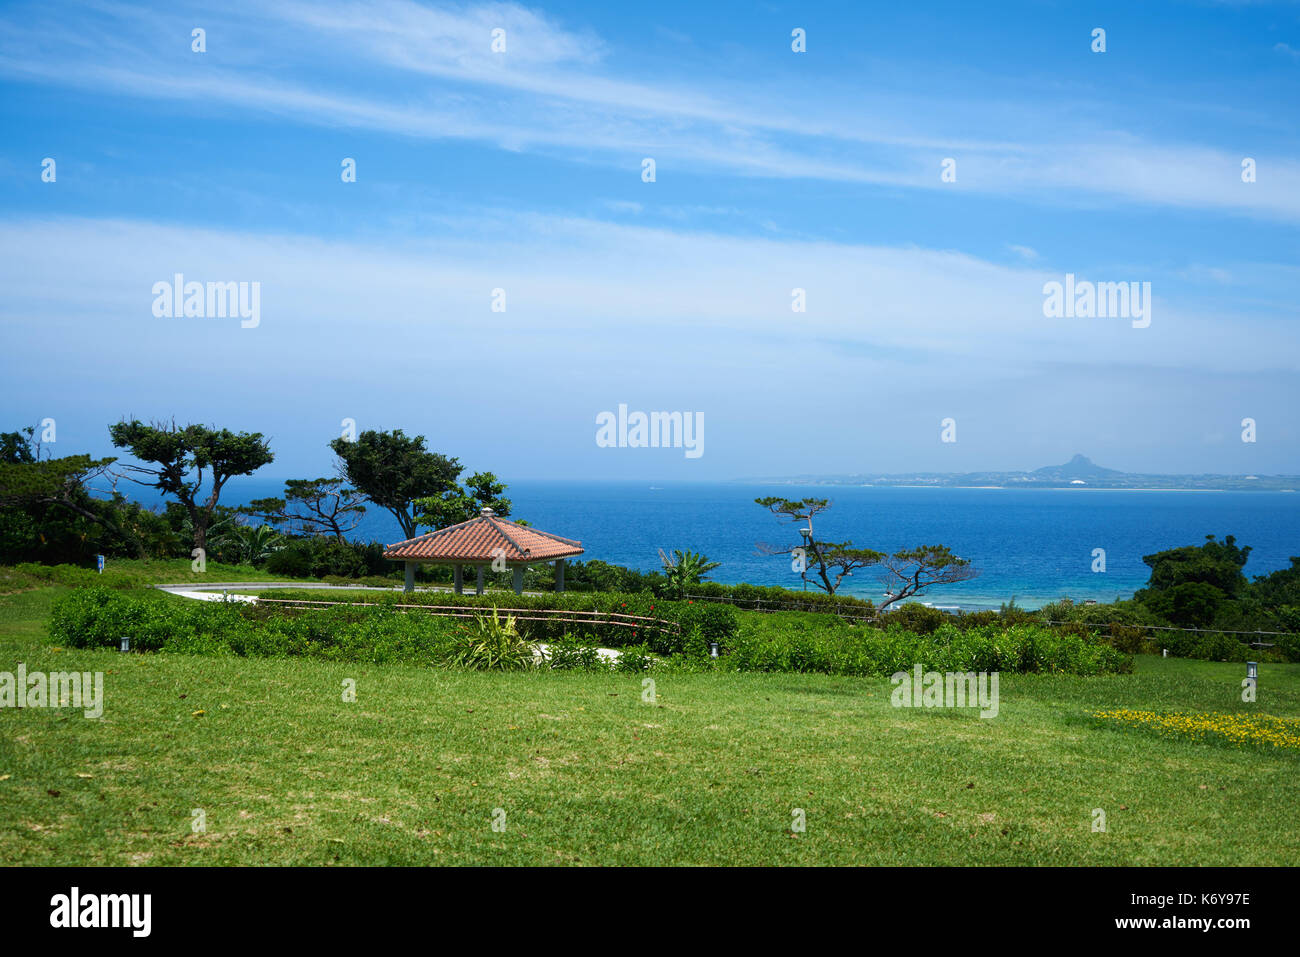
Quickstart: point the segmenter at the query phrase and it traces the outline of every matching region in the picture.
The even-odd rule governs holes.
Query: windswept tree
[[[1166,550],[1142,557],[1144,562],[1152,571],[1146,588],[1137,593],[1136,597],[1141,600],[1148,595],[1170,590],[1182,585],[1194,583],[1212,586],[1227,596],[1236,596],[1246,587],[1247,580],[1242,570],[1246,564],[1252,548],[1248,546],[1237,546],[1235,536],[1227,535],[1221,542],[1213,535],[1207,535],[1205,543],[1199,546],[1187,546]]]
[[[464,483],[464,487],[454,484],[440,495],[421,498],[413,502],[416,526],[437,529],[467,521],[479,515],[483,507],[491,507],[497,515],[508,516],[511,508],[510,500],[502,496],[507,487],[491,471],[472,474]]]
[[[141,538],[126,519],[126,511],[113,502],[91,497],[90,483],[104,475],[115,460],[111,457],[94,459],[87,455],[76,455],[58,458],[42,458],[34,439],[34,429],[29,427],[18,431],[0,434],[0,508],[18,510],[34,513],[46,508],[53,508],[98,525],[142,559],[146,553]]]
[[[758,547],[761,554],[793,556],[792,565],[804,581],[810,581],[830,594],[834,594],[844,579],[860,569],[874,567],[881,569],[879,579],[887,588],[886,600],[879,605],[881,610],[899,601],[922,593],[932,586],[969,580],[978,574],[968,560],[955,556],[947,546],[924,546],[888,553],[854,546],[851,542],[822,542],[818,540],[813,519],[832,506],[828,500],[811,498],[792,500],[776,497],[764,497],[754,501],[779,516],[804,526],[800,529],[805,544],[782,547],[760,543]]]
[[[0,433],[0,463],[11,464],[29,464],[35,462],[39,457],[39,446],[35,437],[35,427],[28,426],[12,432]]]
[[[109,427],[110,436],[115,447],[126,449],[143,465],[124,465],[128,478],[175,498],[185,510],[191,524],[195,548],[207,550],[207,531],[212,522],[222,489],[231,477],[250,474],[275,459],[261,433],[234,432],[192,424],[179,427],[175,422],[146,424],[137,420],[123,421]]]
[[[757,547],[762,555],[792,555],[792,570],[799,572],[804,583],[810,581],[833,596],[845,577],[851,576],[855,570],[875,565],[884,557],[882,553],[869,549],[857,548],[850,542],[823,542],[818,539],[814,522],[815,516],[831,507],[829,500],[810,498],[793,500],[772,496],[755,499],[756,503],[790,522],[804,524],[800,531],[805,543],[783,547],[760,542]]]
[[[399,429],[391,431],[364,430],[354,441],[338,437],[329,446],[340,457],[342,471],[347,480],[369,500],[394,515],[407,538],[414,537],[417,526],[443,527],[473,517],[483,505],[489,505],[502,514],[508,514],[510,502],[499,497],[504,488],[490,472],[472,475],[466,489],[457,484],[463,468],[458,459],[431,452],[426,448],[424,435],[408,437]]]
[[[719,567],[721,563],[710,561],[702,554],[689,551],[673,550],[671,557],[660,548],[659,555],[669,586],[673,589],[679,600],[685,598],[687,586],[704,582],[708,573]]]
[[[1210,625],[1224,612],[1231,612],[1239,598],[1245,597],[1248,583],[1243,571],[1251,551],[1251,546],[1238,546],[1234,536],[1228,535],[1221,541],[1207,534],[1205,544],[1171,549],[1144,556],[1143,561],[1152,571],[1147,585],[1133,596],[1157,615],[1179,626],[1202,627]]]
[[[890,605],[907,598],[915,596],[936,585],[955,583],[972,579],[979,575],[969,560],[954,556],[947,546],[920,546],[883,556],[879,562],[882,569],[880,580],[887,590],[887,597],[878,607],[882,611]]]
[[[343,478],[294,479],[285,481],[284,496],[251,500],[240,512],[261,518],[276,527],[282,527],[293,533],[317,536],[331,536],[339,543],[344,543],[346,534],[357,527],[366,511],[361,492],[347,486]]]

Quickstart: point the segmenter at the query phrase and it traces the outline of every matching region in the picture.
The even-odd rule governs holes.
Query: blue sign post
[[[97,562],[97,567],[98,573],[102,574],[104,570],[105,566],[105,558],[102,554],[96,556]]]

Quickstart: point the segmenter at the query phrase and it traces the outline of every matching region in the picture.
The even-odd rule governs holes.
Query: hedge
[[[313,602],[344,600],[387,607],[393,605],[432,605],[462,608],[542,610],[594,612],[604,615],[638,616],[646,620],[641,627],[618,623],[616,619],[576,623],[572,621],[520,621],[520,630],[534,641],[554,641],[577,633],[609,648],[646,643],[655,654],[707,655],[709,643],[730,644],[737,630],[737,611],[729,605],[709,602],[665,600],[646,594],[626,594],[602,592],[554,593],[539,595],[459,595],[449,592],[395,592],[355,593],[333,597],[319,590],[276,589],[259,593],[268,600],[261,612],[269,615],[277,600]]]
[[[990,671],[1095,675],[1131,671],[1132,657],[1091,636],[1066,634],[1037,625],[987,626],[963,629],[953,624],[944,624],[927,636],[895,627],[883,629],[848,624],[834,615],[783,614],[746,617],[726,665],[744,671],[816,672],[841,675],[891,675],[919,664],[925,669],[945,672]]]
[[[281,657],[300,655],[363,661],[403,661],[416,664],[437,663],[449,644],[465,633],[470,620],[392,608],[413,596],[387,594],[370,605],[341,605],[324,608],[289,608],[240,602],[199,602],[155,592],[130,593],[101,587],[79,589],[54,599],[50,630],[52,639],[70,647],[116,648],[122,635],[131,637],[133,649]],[[736,630],[735,611],[729,607],[649,600],[642,609],[633,596],[605,596],[600,604],[606,609],[632,614],[662,614],[665,626],[633,629],[598,623],[579,626],[557,622],[520,622],[520,632],[527,640],[641,647],[657,655],[707,656],[709,641],[731,642]],[[494,603],[469,596],[425,595],[426,602],[490,609]],[[308,591],[309,600],[319,600],[320,591]],[[538,599],[528,607],[548,607]],[[512,600],[511,607],[524,607]]]
[[[747,584],[728,585],[711,582],[703,582],[686,586],[688,595],[733,602],[740,607],[751,610],[792,611],[832,611],[857,617],[875,616],[876,610],[872,601],[845,595],[829,595],[821,591],[798,591],[776,586],[759,586]]]
[[[388,608],[343,607],[291,615],[257,615],[255,606],[240,602],[199,602],[160,594],[130,594],[107,588],[81,589],[54,599],[51,621],[51,638],[69,647],[117,648],[120,636],[130,636],[133,650],[198,654],[270,657],[308,657],[344,661],[436,665],[444,663],[467,626],[463,621],[416,614],[403,614]]]

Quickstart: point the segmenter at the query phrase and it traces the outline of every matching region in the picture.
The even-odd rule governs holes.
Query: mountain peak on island
[[[1300,475],[1226,475],[1209,473],[1180,475],[1131,473],[1099,466],[1085,455],[1075,454],[1068,462],[1034,470],[988,471],[953,473],[916,472],[900,473],[860,473],[836,476],[809,474],[791,477],[744,480],[776,484],[853,485],[857,486],[963,488],[1046,489],[1070,488],[1155,490],[1159,489],[1300,492]]]
[[[1122,475],[1119,471],[1102,467],[1095,464],[1088,457],[1077,453],[1069,462],[1062,465],[1045,467],[1037,469],[1034,474],[1042,477],[1065,480],[1082,479]]]

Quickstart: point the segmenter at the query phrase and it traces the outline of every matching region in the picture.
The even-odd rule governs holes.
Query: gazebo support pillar
[[[476,569],[476,595],[481,596],[484,592],[484,578],[485,574],[483,565],[478,565]]]
[[[414,591],[415,568],[416,563],[406,560],[405,565],[404,592],[409,593]]]
[[[555,592],[564,592],[564,583],[565,559],[558,559],[555,564]]]
[[[516,566],[513,570],[513,591],[518,595],[522,594],[523,586],[524,566]]]
[[[458,595],[463,594],[463,566],[458,563],[453,566],[453,578],[454,592]]]

